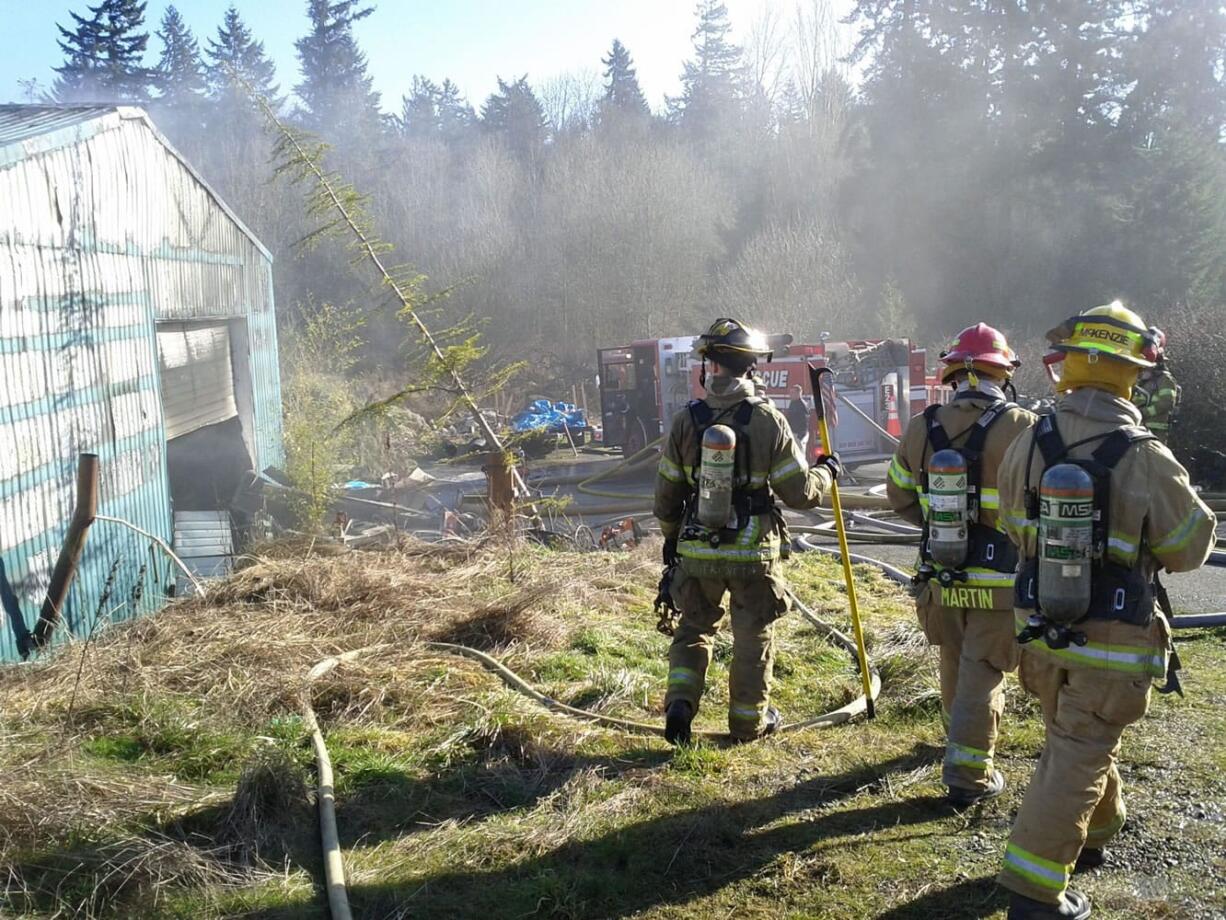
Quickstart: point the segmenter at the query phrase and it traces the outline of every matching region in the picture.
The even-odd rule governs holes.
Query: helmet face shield
[[[709,358],[718,362],[721,354],[739,358],[749,358],[750,365],[758,358],[771,359],[772,350],[765,336],[758,331],[737,320],[729,318],[720,318],[700,337],[694,349],[695,353],[704,358]]]
[[[1064,368],[1064,363],[1066,356],[1063,351],[1048,351],[1043,358],[1043,365],[1048,377],[1051,382],[1054,389],[1059,390],[1063,376]]]

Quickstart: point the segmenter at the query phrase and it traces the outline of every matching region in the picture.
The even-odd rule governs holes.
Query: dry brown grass
[[[142,897],[164,885],[218,889],[251,882],[265,850],[284,851],[289,827],[311,827],[304,770],[273,749],[251,751],[234,792],[80,757],[81,743],[131,727],[136,734],[153,732],[165,701],[181,701],[190,717],[175,730],[265,730],[272,719],[294,718],[308,669],[325,656],[376,646],[377,651],[329,673],[311,688],[314,706],[324,724],[428,727],[445,723],[467,709],[466,696],[489,683],[478,665],[429,652],[420,642],[440,639],[513,654],[518,648],[553,649],[566,644],[570,629],[561,613],[576,603],[599,603],[607,609],[626,600],[626,577],[636,577],[644,560],[600,558],[593,565],[605,583],[582,588],[583,597],[558,594],[558,563],[518,547],[512,568],[506,547],[444,546],[406,542],[393,551],[336,555],[305,545],[267,547],[203,599],[183,599],[154,616],[111,629],[87,645],[76,641],[30,665],[0,669],[0,696],[5,699],[8,731],[0,737],[0,755],[11,780],[0,788],[0,863],[8,872],[0,903],[61,911],[72,916],[104,915],[125,898]],[[535,759],[534,741],[492,723],[486,743],[523,762]],[[210,811],[206,835],[194,833],[189,815]],[[447,674],[447,693],[437,693],[439,671]]]
[[[557,573],[545,567],[520,564],[516,584],[505,580],[506,562],[498,553],[431,549],[411,543],[400,552],[356,553],[343,556],[270,556],[254,559],[204,599],[182,600],[153,618],[142,619],[96,638],[87,650],[78,642],[34,665],[0,670],[0,689],[8,711],[39,722],[75,696],[75,720],[85,719],[92,706],[113,702],[118,690],[127,696],[187,695],[207,709],[223,707],[255,725],[276,712],[293,711],[307,669],[322,658],[352,649],[381,645],[377,664],[360,663],[343,670],[364,685],[368,667],[396,670],[421,657],[418,641],[440,639],[499,649],[519,642],[549,649],[566,640],[566,627],[557,617]],[[76,680],[81,654],[88,655],[79,686]],[[338,675],[324,680],[324,685],[345,679]]]

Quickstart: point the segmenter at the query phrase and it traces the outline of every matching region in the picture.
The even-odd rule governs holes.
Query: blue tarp
[[[589,426],[583,410],[570,403],[560,402],[552,403],[548,400],[539,399],[532,402],[528,408],[515,415],[511,421],[511,429],[518,434],[542,430],[554,433],[562,433],[567,428],[572,432],[582,431]]]

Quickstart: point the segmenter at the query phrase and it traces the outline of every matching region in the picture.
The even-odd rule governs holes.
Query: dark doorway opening
[[[228,509],[236,493],[245,484],[245,477],[254,467],[245,443],[240,419],[236,416],[223,422],[201,428],[167,442],[168,470],[172,507],[176,513],[190,511],[218,511]]]

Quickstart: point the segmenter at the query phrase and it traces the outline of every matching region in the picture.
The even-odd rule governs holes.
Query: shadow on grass
[[[445,821],[467,821],[514,809],[529,808],[583,773],[593,772],[610,779],[656,768],[669,761],[672,753],[662,748],[637,748],[604,757],[579,756],[534,744],[507,752],[505,756],[485,757],[441,775],[422,779],[397,769],[367,771],[351,780],[355,787],[337,797],[337,820],[343,848],[395,838],[425,830]]]
[[[995,884],[995,876],[984,876],[928,892],[908,903],[891,909],[878,915],[878,920],[979,920],[1004,910],[1008,903],[1008,892]]]
[[[305,870],[319,893],[310,906],[262,907],[243,912],[243,916],[271,920],[328,916],[316,813],[300,784],[277,795],[277,804],[248,815],[238,828],[233,801],[207,806],[170,820],[154,814],[123,827],[100,827],[53,846],[21,854],[14,862],[0,867],[10,878],[8,892],[0,892],[0,918],[14,912],[99,917],[165,916],[150,906],[170,893],[189,896],[219,884],[240,884],[250,866]],[[607,757],[578,756],[507,736],[495,748],[481,751],[478,759],[426,780],[394,768],[364,768],[348,780],[355,787],[337,798],[337,816],[342,848],[406,836],[448,820],[465,821],[516,808],[530,807],[581,774],[591,772],[610,777],[649,771],[667,762],[672,753],[662,747],[634,749]]]
[[[404,915],[405,910],[422,917],[518,917],[623,918],[652,907],[682,904],[760,874],[769,875],[778,857],[804,851],[824,839],[932,821],[948,811],[942,800],[933,798],[900,801],[773,826],[782,817],[835,804],[874,786],[891,773],[908,772],[932,761],[935,749],[919,745],[909,753],[881,763],[867,765],[833,776],[814,778],[770,796],[733,805],[711,805],[641,822],[589,839],[573,840],[547,853],[505,867],[438,874],[423,881],[365,882],[351,886],[351,897],[357,916],[378,918]]]

